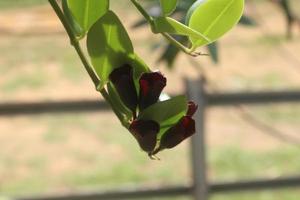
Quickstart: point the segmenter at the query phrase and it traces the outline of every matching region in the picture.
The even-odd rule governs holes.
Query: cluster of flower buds
[[[198,107],[192,102],[188,102],[188,109],[186,115],[181,118],[175,125],[171,127],[163,134],[158,142],[158,134],[160,131],[160,126],[158,121],[138,119],[139,114],[148,107],[158,102],[162,91],[166,85],[167,79],[159,72],[146,72],[141,75],[138,82],[139,84],[139,91],[137,91],[133,75],[133,67],[128,64],[124,64],[124,65],[114,70],[110,75],[110,79],[118,93],[120,98],[126,107],[131,110],[133,118],[130,122],[129,130],[138,142],[142,150],[146,151],[150,157],[164,149],[173,148],[187,138],[195,133],[195,122],[192,118]]]

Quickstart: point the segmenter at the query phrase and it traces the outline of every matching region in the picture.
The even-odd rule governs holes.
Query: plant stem
[[[124,127],[129,128],[129,124],[122,113],[119,112],[113,105],[109,95],[105,89],[106,88],[98,89],[99,83],[100,85],[100,80],[94,71],[93,67],[90,65],[82,50],[79,42],[73,30],[65,17],[65,16],[61,9],[57,3],[56,0],[48,0],[53,9],[63,25],[69,37],[71,44],[75,49],[81,61],[89,75],[93,82],[96,88],[96,90],[100,92],[103,97],[110,105],[112,109],[117,116],[121,122]]]
[[[161,34],[171,43],[178,48],[181,49],[184,53],[192,55],[190,54],[192,54],[192,50],[190,50],[190,49],[186,47],[182,44],[167,33],[163,32]]]
[[[143,16],[148,22],[151,28],[152,32],[156,34],[159,33],[164,37],[171,43],[177,47],[177,48],[181,49],[184,53],[194,56],[196,56],[201,55],[198,53],[193,53],[193,52],[195,49],[194,48],[190,49],[186,47],[171,36],[167,33],[158,31],[156,26],[155,23],[155,19],[153,19],[141,5],[135,0],[131,0],[131,1],[137,9]]]
[[[57,3],[56,0],[49,0],[49,2],[51,5],[53,9],[63,25],[68,35],[72,46],[74,46],[74,47],[80,58],[85,68],[97,89],[98,84],[99,86],[100,81],[99,79],[85,57],[85,56],[80,46],[79,42],[76,37],[71,27],[65,17],[64,14]]]
[[[131,0],[131,1],[138,10],[148,22],[151,26],[151,28],[154,28],[153,19],[141,5],[135,0]]]

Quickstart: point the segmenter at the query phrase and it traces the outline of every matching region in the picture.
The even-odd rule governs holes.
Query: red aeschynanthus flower
[[[154,149],[156,145],[157,139],[157,135],[160,129],[160,128],[159,124],[154,121],[150,120],[136,120],[132,122],[129,128],[130,131],[137,140],[140,146],[144,151],[148,152],[152,152]]]
[[[151,105],[157,102],[161,93],[163,89],[166,85],[167,80],[166,79],[160,72],[152,72],[148,73],[145,73],[141,76],[139,81],[140,85],[140,89],[139,108],[142,110]]]
[[[161,150],[167,148],[172,148],[181,143],[182,141],[191,136],[195,133],[195,122],[192,118],[198,107],[194,102],[190,101],[188,104],[188,109],[186,115],[187,116],[184,116],[179,120],[177,124],[176,124],[165,132],[162,137],[160,142],[160,146],[158,149],[155,153],[156,153]]]
[[[124,65],[116,69],[111,73],[109,77],[111,81],[115,87],[121,99],[126,106],[135,114],[138,102],[138,99],[136,89],[134,84],[133,75],[133,70],[131,66],[127,64],[124,64]]]
[[[195,133],[195,121],[189,116],[185,116],[181,118],[181,119],[176,125],[171,128],[162,136],[160,145],[161,147],[161,149],[168,148],[173,148],[184,140],[189,137]]]
[[[186,114],[187,116],[191,116],[192,117],[194,115],[198,108],[198,104],[197,106],[193,101],[189,101],[188,104],[188,109]]]

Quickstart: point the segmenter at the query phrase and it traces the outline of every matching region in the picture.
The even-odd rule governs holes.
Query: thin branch
[[[141,5],[135,0],[131,0],[131,1],[137,9],[143,16],[148,22],[151,26],[151,28],[155,28],[152,26],[154,25],[153,20],[153,19]]]
[[[66,19],[63,12],[62,11],[56,1],[57,0],[49,0],[49,2],[53,9],[63,25],[69,37],[71,43],[74,47],[80,58],[85,68],[97,89],[98,84],[99,86],[100,81],[98,77],[84,55],[79,43],[70,25]]]
[[[100,85],[100,80],[95,72],[93,68],[89,63],[80,46],[80,44],[76,37],[76,36],[73,31],[64,14],[59,6],[56,1],[57,0],[48,0],[53,9],[63,25],[69,37],[70,41],[72,45],[75,49],[81,61],[89,75],[93,82],[96,88],[96,90],[100,92],[103,97],[110,105],[112,109],[119,119],[123,126],[127,128],[129,127],[129,123],[128,122],[122,113],[119,112],[113,105],[109,95],[105,89],[106,88],[98,89],[99,83]]]
[[[193,52],[195,50],[194,48],[190,49],[186,47],[171,36],[167,33],[163,32],[160,32],[156,30],[156,26],[154,22],[154,20],[141,5],[140,3],[139,3],[135,0],[131,0],[131,1],[137,9],[146,20],[149,24],[153,33],[157,34],[158,33],[162,35],[165,38],[171,43],[175,46],[180,49],[185,53],[192,56],[196,57],[197,56],[202,55],[201,53]]]

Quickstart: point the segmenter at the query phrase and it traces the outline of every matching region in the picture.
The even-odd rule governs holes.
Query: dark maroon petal
[[[140,93],[139,106],[141,110],[157,102],[161,93],[163,89],[166,85],[167,80],[166,79],[160,72],[152,72],[150,73],[144,73],[141,77],[139,81],[140,85]]]
[[[124,64],[124,65],[116,69],[111,73],[109,77],[111,81],[115,87],[121,99],[126,106],[135,113],[136,112],[138,97],[137,99],[137,94],[133,78],[133,70],[131,66],[127,64]]]
[[[159,149],[169,148],[173,148],[184,140],[189,137],[195,133],[195,121],[189,116],[184,116],[176,125],[171,128],[162,136]]]
[[[148,152],[152,152],[154,149],[156,145],[157,139],[157,135],[160,129],[159,124],[154,121],[150,120],[136,120],[132,122],[129,128],[130,131],[134,136],[137,140],[140,146],[144,151]]]
[[[189,101],[188,104],[188,110],[186,115],[192,117],[194,115],[198,108],[198,104],[197,106],[193,101]]]
[[[185,130],[184,135],[184,137],[185,139],[191,136],[195,133],[195,123],[194,119],[193,119],[189,116],[184,116],[181,120],[181,124],[182,124]]]

